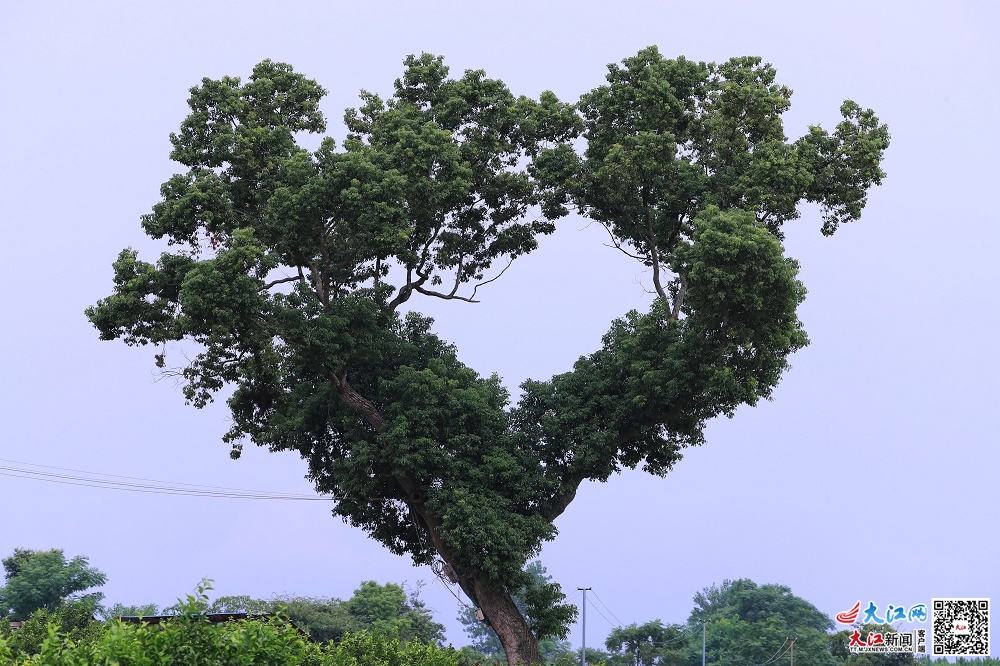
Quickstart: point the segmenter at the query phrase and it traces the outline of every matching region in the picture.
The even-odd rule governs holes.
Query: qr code
[[[989,656],[989,599],[952,599],[932,599],[932,635],[933,655],[938,656],[962,656],[985,657]]]

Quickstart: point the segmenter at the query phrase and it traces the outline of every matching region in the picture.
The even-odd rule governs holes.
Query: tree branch
[[[473,298],[438,292],[426,289],[420,286],[414,285],[413,290],[425,295],[437,297],[446,300],[459,300],[471,303],[478,303],[481,302],[473,299]]]
[[[398,294],[387,305],[389,311],[392,312],[400,305],[406,302],[411,296],[414,290],[417,289],[426,282],[428,276],[420,276],[416,282],[412,282],[412,270],[407,269],[407,283],[400,288]]]
[[[562,514],[575,498],[579,487],[583,480],[582,476],[575,476],[569,479],[563,479],[561,484],[562,488],[560,494],[554,497],[549,505],[542,514],[547,522],[551,523]]]
[[[612,245],[604,244],[607,247],[613,248],[618,250],[627,256],[640,262],[644,261],[644,258],[627,251],[614,235],[610,228],[606,224],[602,222],[601,225],[606,230],[610,237]]]
[[[298,281],[300,281],[304,278],[300,275],[299,276],[289,277],[272,281],[262,286],[258,291],[266,291],[275,286],[279,284]]]
[[[688,287],[688,283],[683,274],[678,275],[680,283],[678,290],[674,297],[674,301],[671,313],[671,318],[677,320],[681,311]]]
[[[348,374],[345,370],[339,374],[327,369],[327,376],[334,385],[341,400],[350,408],[358,412],[375,431],[381,433],[385,426],[385,420],[375,405],[351,387],[348,381]]]
[[[479,287],[483,286],[492,282],[498,279],[509,269],[515,259],[512,256],[506,267],[499,272],[496,276],[488,280],[478,283],[473,289],[472,293],[471,298],[474,298]],[[474,302],[479,302],[477,301],[471,301]]]
[[[461,283],[461,274],[464,262],[464,253],[459,255],[459,261],[456,269],[455,282],[452,289],[449,293],[449,296],[455,296]]]
[[[658,295],[669,305],[669,300],[662,286],[660,279],[660,267],[655,235],[652,222],[652,214],[648,200],[648,194],[647,189],[643,188],[642,196],[643,200],[643,206],[645,210],[647,233],[647,242],[649,254],[649,259],[652,265],[654,287]]]

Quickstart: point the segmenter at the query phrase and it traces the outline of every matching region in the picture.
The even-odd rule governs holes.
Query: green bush
[[[206,616],[208,583],[204,581],[195,594],[178,604],[178,617],[159,625],[108,622],[97,637],[82,637],[61,630],[58,624],[49,621],[34,654],[17,653],[0,636],[0,664],[22,666],[315,666],[458,666],[458,652],[414,641],[403,644],[397,635],[366,631],[348,634],[340,643],[314,644],[293,626],[280,617],[252,619],[212,625]]]
[[[41,608],[33,612],[18,630],[5,632],[4,636],[10,653],[5,659],[17,661],[25,659],[40,652],[43,644],[50,634],[50,627],[56,628],[63,638],[79,646],[93,645],[105,634],[105,624],[94,620],[95,605],[90,601],[82,600],[68,603],[51,611],[45,608]]]

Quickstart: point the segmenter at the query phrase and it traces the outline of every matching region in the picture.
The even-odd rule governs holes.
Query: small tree
[[[605,646],[613,655],[609,661],[609,666],[680,666],[684,663],[688,646],[688,637],[680,626],[665,625],[658,620],[639,625],[635,624],[612,629],[605,642]]]
[[[0,608],[14,620],[26,620],[35,610],[44,609],[50,612],[55,611],[66,599],[75,599],[89,602],[92,614],[103,596],[99,591],[81,594],[87,590],[104,585],[106,578],[105,574],[94,567],[89,566],[88,558],[79,555],[68,561],[61,549],[39,551],[17,548],[13,554],[2,561],[5,573],[6,584],[0,591]]]
[[[836,660],[832,654],[828,632],[833,626],[832,620],[809,602],[793,594],[787,586],[770,584],[760,585],[748,579],[739,579],[706,588],[695,596],[695,606],[687,624],[691,628],[706,622],[706,640],[708,663],[718,665],[753,666],[764,662],[789,649],[793,638],[796,661],[815,666],[834,666]],[[701,640],[691,640],[689,644],[688,665],[701,664]]]
[[[77,600],[61,605],[53,611],[41,608],[32,613],[18,630],[7,632],[0,631],[0,636],[5,634],[14,659],[18,660],[38,654],[42,649],[43,643],[50,635],[50,628],[54,627],[67,640],[81,646],[90,646],[97,642],[105,632],[106,627],[94,618],[95,608],[92,602],[85,600]]]
[[[374,581],[365,581],[347,602],[346,607],[362,628],[384,633],[394,633],[405,642],[413,640],[431,644],[440,644],[444,638],[444,626],[434,621],[431,613],[416,594],[408,596],[402,587],[391,583],[380,585]]]

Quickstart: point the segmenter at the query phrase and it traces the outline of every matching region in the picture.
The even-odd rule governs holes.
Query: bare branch
[[[660,278],[660,265],[655,234],[653,228],[651,208],[647,201],[648,194],[644,187],[642,196],[644,207],[646,211],[646,218],[647,236],[646,241],[649,253],[649,259],[652,265],[654,287],[658,295],[669,305],[669,300],[662,286]]]
[[[281,279],[275,280],[264,285],[258,291],[266,291],[275,286],[279,284],[298,281],[302,281],[304,279],[301,274],[298,276],[288,277]]]
[[[455,282],[452,289],[449,293],[449,296],[455,296],[461,283],[461,275],[464,262],[464,253],[460,254],[458,264],[456,269]]]
[[[420,258],[415,267],[416,272],[423,277],[422,270],[428,260],[428,256],[432,245],[436,242],[440,235],[443,228],[439,226],[434,231],[430,239],[425,243],[420,252]]]
[[[606,224],[602,222],[601,225],[607,232],[611,240],[611,244],[603,244],[607,247],[610,247],[618,250],[627,256],[638,261],[644,262],[645,258],[638,256],[627,251],[619,240],[615,236],[611,230]]]
[[[493,282],[501,277],[513,263],[514,259],[512,256],[506,267],[498,274],[494,277],[490,279],[483,282],[478,283],[473,289],[472,294],[470,298],[474,298],[479,287],[483,286],[492,282]],[[477,301],[471,301],[474,302],[479,302]]]
[[[633,254],[626,250],[624,245],[617,239],[612,231],[606,223],[602,222],[598,222],[605,230],[608,234],[611,240],[611,244],[602,244],[606,247],[617,249],[628,257],[644,263],[646,262],[646,258]],[[588,228],[592,224],[587,224],[584,228]]]
[[[407,283],[400,288],[396,296],[389,302],[387,306],[390,312],[395,310],[398,306],[406,302],[410,297],[415,289],[419,289],[427,280],[428,276],[422,274],[416,282],[412,281],[413,270],[407,268]]]
[[[426,289],[420,286],[414,285],[412,289],[424,295],[437,297],[446,300],[459,300],[471,303],[479,303],[480,301],[475,300],[472,298],[449,294],[442,293]]]
[[[687,281],[683,274],[678,275],[680,285],[674,297],[673,307],[671,311],[671,318],[677,320],[681,312],[688,287]]]

